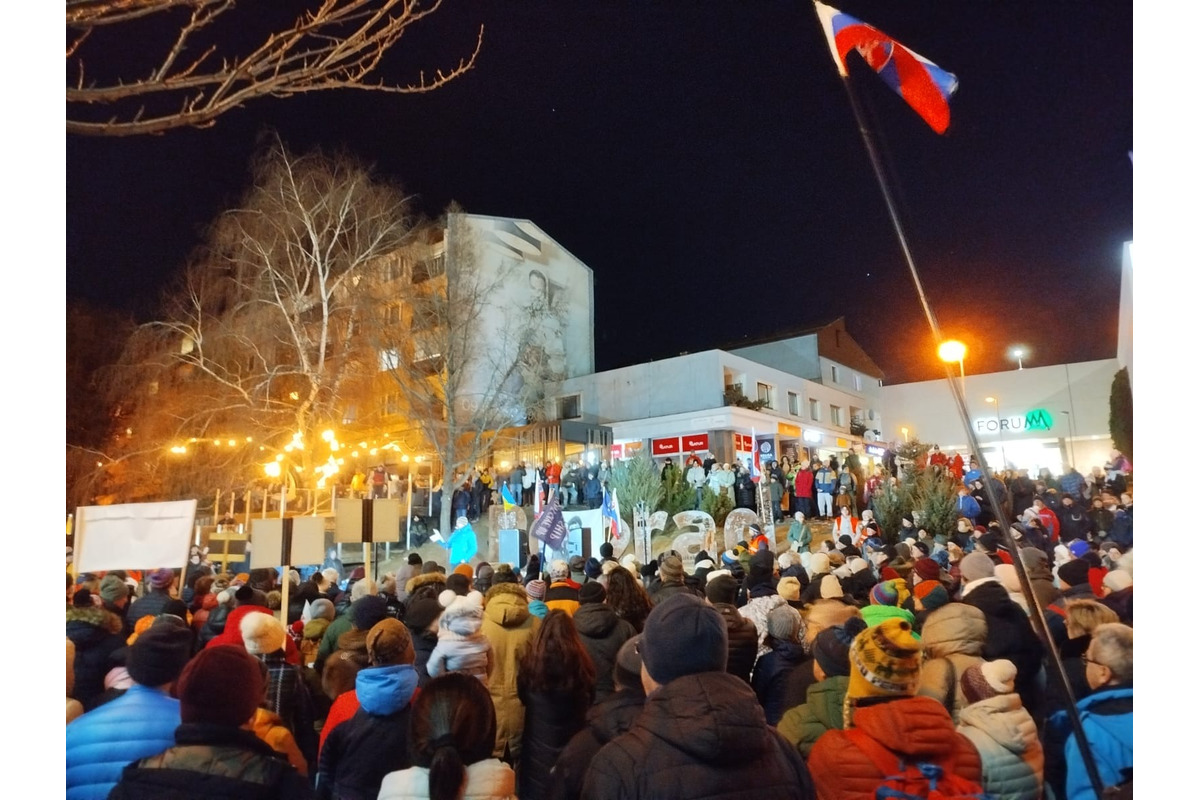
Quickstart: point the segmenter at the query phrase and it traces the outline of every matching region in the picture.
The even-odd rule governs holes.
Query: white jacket
[[[961,710],[957,730],[968,738],[979,752],[983,771],[982,786],[985,791],[1000,800],[1036,800],[1042,796],[1044,769],[1044,753],[1034,721],[1015,692],[994,697],[971,704]]]
[[[466,767],[467,783],[461,800],[516,800],[515,775],[512,769],[497,759],[484,759]],[[429,769],[421,767],[414,767],[389,773],[382,781],[378,800],[427,800],[429,796]]]

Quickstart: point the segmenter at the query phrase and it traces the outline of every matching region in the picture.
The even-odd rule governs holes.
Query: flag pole
[[[814,11],[830,45],[831,52],[848,99],[874,174],[887,208],[890,219],[935,343],[943,342],[941,330],[926,294],[902,225],[892,193],[884,176],[882,164],[874,139],[865,122],[861,106],[850,84],[848,73],[822,17],[818,0],[814,0]],[[1073,692],[1060,655],[1042,615],[1035,613],[1030,615],[1034,629],[1046,648],[1055,673],[1068,697],[1067,709],[1077,740],[1084,744],[1081,748],[1088,777],[1098,797],[1102,796],[1104,787],[1085,735]],[[1040,608],[1011,530],[1011,523],[1000,504],[990,478],[985,471],[984,490],[1002,524],[1002,535],[1006,546],[1013,555],[1014,566],[1025,598],[1030,608]],[[963,385],[955,379],[949,362],[943,364],[947,381],[968,441],[970,451],[981,465],[985,465],[977,438],[971,426]]]

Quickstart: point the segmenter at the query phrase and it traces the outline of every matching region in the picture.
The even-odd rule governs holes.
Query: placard
[[[119,569],[153,569],[165,567],[182,567],[186,561],[193,533],[197,501],[191,500],[81,507],[77,509],[75,537],[75,567],[80,572],[92,572]]]
[[[291,566],[298,565],[321,564],[324,558],[324,544],[325,522],[323,517],[306,516],[290,518],[292,529],[290,553],[283,553],[283,519],[252,519],[251,524],[251,542],[250,569],[271,568],[286,565]]]

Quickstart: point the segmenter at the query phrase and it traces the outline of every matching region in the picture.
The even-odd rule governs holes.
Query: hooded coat
[[[728,644],[729,653],[726,671],[740,678],[749,686],[753,669],[758,656],[758,632],[754,623],[746,617],[741,615],[735,605],[714,602],[713,607],[720,613],[727,626]]]
[[[321,749],[316,784],[318,797],[336,797],[340,800],[374,800],[378,795],[383,778],[390,772],[405,769],[411,766],[408,744],[408,732],[412,698],[418,686],[418,677],[414,668],[407,664],[368,668],[358,672],[355,688],[360,707],[353,717],[335,727]]]
[[[1016,694],[1008,693],[989,698],[966,706],[961,712],[958,730],[974,744],[982,763],[983,777],[981,784],[986,792],[1004,800],[1038,800],[1042,797],[1044,756],[1036,725]]]
[[[987,619],[987,638],[982,654],[985,660],[1008,659],[1017,667],[1016,689],[1026,709],[1038,720],[1042,717],[1044,706],[1044,691],[1039,682],[1039,674],[1042,669],[1043,646],[1023,609],[1009,598],[1006,589],[995,579],[984,579],[964,588],[963,602],[973,605],[983,611]]]
[[[75,646],[74,673],[75,677],[74,698],[80,701],[86,710],[91,710],[105,690],[104,678],[111,667],[111,656],[125,645],[122,620],[117,615],[96,606],[83,607],[71,607],[66,610],[66,636]]]
[[[772,591],[772,593],[754,597],[738,610],[740,614],[754,623],[757,632],[758,644],[756,656],[760,658],[771,650],[766,644],[767,630],[767,619],[769,612],[778,606],[786,603],[785,599]]]
[[[815,743],[827,730],[842,729],[844,720],[843,705],[849,682],[848,676],[830,676],[808,687],[806,703],[787,710],[776,728],[807,760]]]
[[[524,708],[518,696],[517,681],[520,658],[536,634],[540,619],[530,613],[524,589],[516,583],[502,583],[493,586],[486,594],[481,631],[491,645],[492,657],[492,673],[487,685],[495,707],[497,722],[497,738],[495,754],[501,758],[507,749],[513,759],[520,755],[522,733],[524,726]]]
[[[1077,705],[1086,737],[1104,786],[1112,786],[1123,782],[1125,770],[1133,767],[1133,691],[1130,685],[1103,688],[1079,701]],[[1045,750],[1047,759],[1046,781],[1055,788],[1055,796],[1063,800],[1084,800],[1095,797],[1079,747],[1066,711],[1061,711],[1052,716],[1047,725]]]
[[[483,609],[468,597],[458,597],[443,613],[439,622],[437,646],[433,649],[426,667],[430,676],[435,677],[452,671],[472,675],[487,684],[493,665],[492,650],[488,640],[481,632]],[[480,595],[474,594],[477,602]]]
[[[763,708],[768,724],[773,726],[777,725],[787,708],[786,700],[790,673],[808,658],[801,643],[785,641],[776,641],[773,648],[758,660],[753,673],[752,686],[759,701]]]
[[[960,711],[969,704],[961,688],[960,678],[967,668],[983,661],[982,655],[988,632],[986,616],[977,608],[957,601],[935,610],[926,619],[920,635],[926,659],[922,665],[918,694],[940,701],[956,722]]]
[[[598,752],[586,774],[582,797],[597,800],[624,798],[671,800],[696,797],[696,787],[704,787],[705,800],[790,800],[814,797],[812,783],[801,755],[768,724],[749,686],[736,677],[724,672],[706,672],[681,676],[649,694],[643,711],[628,732],[612,740]]]
[[[576,733],[584,728],[588,709],[593,699],[590,692],[559,690],[540,691],[528,686],[524,677],[518,676],[518,695],[525,710],[524,728],[522,738],[520,769],[518,773],[518,796],[524,800],[539,800],[548,796],[551,782],[551,772],[560,754]]]
[[[854,726],[896,755],[898,767],[900,759],[936,764],[945,771],[977,783],[982,779],[980,757],[971,741],[957,732],[947,711],[938,701],[918,696],[901,698],[856,709],[853,719]],[[812,748],[807,762],[821,800],[874,800],[878,788],[886,776],[871,757],[857,746],[844,730],[834,729],[824,734]]]
[[[611,607],[603,603],[587,603],[581,605],[574,615],[573,620],[582,643],[592,660],[596,675],[595,695],[596,701],[604,700],[615,691],[613,671],[618,651],[626,641],[637,634],[631,623],[618,617]]]
[[[1062,593],[1054,584],[1053,574],[1043,551],[1032,548],[1037,554],[1027,559],[1024,555],[1022,558],[1032,589],[1040,609],[1045,610],[1049,605],[1062,602]]]
[[[645,698],[640,690],[623,689],[592,706],[588,713],[586,727],[575,735],[559,755],[551,775],[550,800],[578,800],[581,796],[585,774],[595,755],[610,741],[629,730],[644,708]]]
[[[486,759],[464,766],[465,780],[460,800],[517,800],[515,792],[515,777],[511,767],[495,759]],[[377,800],[426,800],[430,797],[429,788],[429,769],[420,766],[386,775]]]

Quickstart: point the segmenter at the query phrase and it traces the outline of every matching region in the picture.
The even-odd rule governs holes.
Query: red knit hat
[[[176,683],[176,693],[180,702],[180,718],[182,723],[205,723],[237,727],[248,721],[265,697],[265,681],[258,660],[241,647],[234,645],[219,645],[204,649],[187,664]]]

